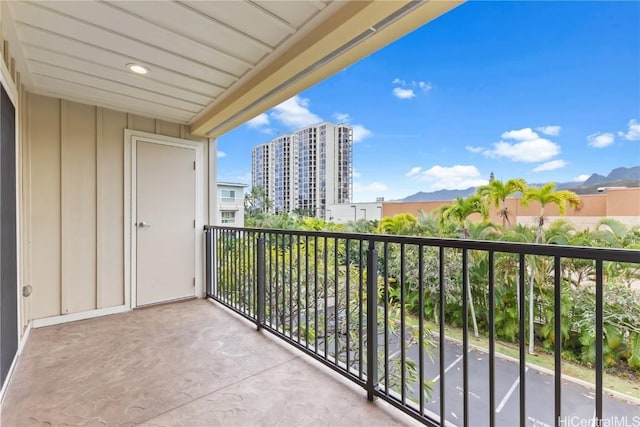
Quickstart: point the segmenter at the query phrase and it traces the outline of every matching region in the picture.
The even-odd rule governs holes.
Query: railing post
[[[257,270],[256,274],[257,278],[257,309],[256,318],[257,330],[260,330],[264,322],[265,316],[265,241],[263,236],[259,235],[257,239]]]
[[[378,333],[377,310],[377,283],[378,279],[377,268],[377,252],[375,248],[375,242],[370,239],[367,254],[367,357],[367,382],[366,387],[368,400],[373,402],[378,386]]]
[[[205,242],[206,274],[205,280],[206,288],[206,297],[211,297],[213,293],[212,290],[212,259],[213,255],[211,242],[212,244],[212,230],[206,227],[204,231],[205,235]]]

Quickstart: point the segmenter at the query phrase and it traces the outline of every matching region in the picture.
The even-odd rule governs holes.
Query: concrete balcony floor
[[[81,426],[130,425],[163,426],[205,426],[308,425],[347,426],[400,425],[413,424],[413,420],[380,401],[368,402],[364,391],[266,332],[257,333],[250,323],[221,307],[204,300],[193,300],[136,310],[126,313],[33,330],[18,363],[1,408],[0,426],[77,425]]]

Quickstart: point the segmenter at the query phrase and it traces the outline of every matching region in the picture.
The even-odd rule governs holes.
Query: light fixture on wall
[[[146,67],[139,64],[134,63],[130,63],[126,65],[126,66],[128,70],[136,74],[143,75],[145,75],[149,73],[149,69]]]

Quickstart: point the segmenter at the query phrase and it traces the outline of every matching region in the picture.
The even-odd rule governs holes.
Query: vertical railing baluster
[[[373,401],[378,387],[378,338],[377,315],[377,254],[374,241],[370,239],[367,255],[367,304],[366,311],[367,333],[367,397],[369,401]]]
[[[419,396],[420,402],[419,407],[421,416],[424,414],[424,405],[425,401],[424,388],[424,270],[423,266],[424,260],[424,248],[422,245],[418,245],[418,275],[419,297],[419,339],[418,343],[419,359]]]
[[[328,275],[328,245],[327,247],[328,240],[326,236],[324,237],[323,252],[324,276],[323,285],[324,307],[323,321],[324,353],[324,357],[326,361],[328,358],[328,335],[327,331],[328,315],[328,282],[329,284]]]
[[[280,277],[279,260],[279,234],[274,234],[275,242],[273,245],[273,250],[275,258],[275,272],[274,276],[275,282],[275,307],[273,307],[275,312],[275,328],[277,332],[279,329],[280,318],[279,305],[279,281]]]
[[[229,279],[228,256],[229,256],[228,243],[227,239],[228,237],[224,230],[221,230],[221,238],[222,244],[223,254],[221,262],[222,264],[222,294],[225,301],[231,306],[231,300],[229,294]]]
[[[268,232],[267,236],[268,238],[265,243],[268,243],[265,250],[268,255],[269,264],[268,281],[268,298],[269,326],[273,328],[273,264],[273,249],[272,251],[273,243],[272,245],[273,234]]]
[[[338,258],[339,252],[338,248],[339,244],[339,239],[334,237],[334,275],[335,279],[334,296],[334,328],[335,338],[334,342],[335,348],[335,364],[338,365],[339,361],[339,310],[338,306],[339,302],[339,269]]]
[[[256,269],[250,268],[251,274],[253,275],[251,283],[255,283],[255,289],[252,285],[252,289],[254,289],[253,296],[253,307],[255,312],[256,322],[258,318],[258,313],[257,309],[258,303],[258,274],[257,270],[258,262],[258,245],[256,245],[253,250],[252,255],[253,265]],[[257,243],[257,238],[259,237],[259,233],[253,233],[253,232],[249,234],[252,241],[255,237]]]
[[[603,261],[599,258],[596,262],[596,292],[595,296],[596,300],[596,320],[595,330],[596,332],[596,355],[595,366],[596,382],[595,411],[595,425],[602,426],[603,408],[603,321]]]
[[[363,287],[363,276],[364,272],[363,263],[363,240],[359,240],[358,252],[359,266],[359,279],[358,302],[358,322],[359,320],[358,329],[358,366],[359,378],[363,378],[363,308],[364,304]]]
[[[212,269],[212,260],[213,254],[211,245],[212,241],[212,230],[205,228],[204,232],[205,236],[205,291],[206,297],[210,297],[212,293],[211,291],[212,283],[212,275],[211,277]]]
[[[257,260],[257,264],[256,268],[257,286],[257,329],[260,330],[265,321],[265,240],[263,235],[258,235],[257,242],[257,251],[256,256]]]
[[[440,424],[444,426],[446,423],[445,385],[445,368],[444,364],[445,356],[445,310],[446,306],[445,295],[445,264],[444,260],[445,256],[445,248],[442,246],[439,247],[439,314],[438,318],[439,324],[439,371],[440,393]]]
[[[293,307],[293,259],[294,255],[293,244],[294,236],[290,234],[289,239],[289,330],[289,337],[293,339],[293,312],[294,314]]]
[[[489,407],[489,418],[491,427],[495,427],[495,343],[495,281],[494,258],[494,251],[488,251],[488,287],[489,309],[489,386],[490,384],[489,398],[490,402]]]
[[[219,234],[219,230],[214,228],[213,232],[214,258],[213,273],[213,288],[214,294],[218,297],[220,297],[220,293],[219,289],[220,285],[220,277],[219,277],[221,270],[221,252],[219,247],[220,243]]]
[[[462,281],[463,309],[462,313],[463,323],[463,387],[463,426],[469,426],[469,403],[468,398],[469,394],[468,385],[468,327],[469,320],[468,318],[469,298],[470,294],[469,287],[468,262],[468,251],[465,247],[462,251]]]
[[[301,339],[301,263],[302,265],[301,256],[301,247],[300,249],[301,242],[301,238],[299,234],[296,239],[297,253],[297,290],[297,323],[296,327],[297,331],[297,342],[300,343]]]
[[[305,338],[305,347],[309,349],[309,285],[309,236],[305,234]]]
[[[561,353],[562,349],[561,344],[562,335],[561,302],[561,288],[562,284],[561,279],[561,258],[555,255],[554,260],[554,346],[554,368],[555,372],[554,385],[554,425],[559,427],[561,418]]]
[[[406,333],[405,304],[405,272],[405,243],[400,243],[400,279],[399,283],[400,289],[400,345],[401,367],[401,402],[404,406],[406,402],[406,392],[405,388],[406,382],[406,351],[405,347]]]
[[[384,294],[383,298],[384,308],[384,324],[383,322],[384,330],[384,372],[385,394],[389,395],[389,329],[388,325],[389,321],[389,284],[388,263],[389,257],[388,252],[389,244],[385,240],[383,247],[383,257],[384,279]]]
[[[244,249],[243,232],[240,230],[236,231],[237,249],[238,267],[237,278],[238,286],[240,290],[240,308],[241,312],[246,313],[246,296],[245,292],[244,269]]]
[[[282,233],[281,250],[282,269],[281,283],[281,287],[282,299],[281,303],[282,307],[281,312],[281,323],[282,333],[286,335],[286,312],[287,314],[286,305],[286,256],[286,247],[285,249],[286,241],[286,235]]]
[[[351,240],[346,238],[346,251],[345,249],[346,255],[345,282],[345,305],[346,335],[346,364],[348,372],[350,372],[350,349],[351,351],[350,334],[351,329],[350,322],[350,303],[351,299],[350,294],[350,258]]]
[[[313,306],[314,310],[314,352],[318,353],[318,289],[318,237],[314,235],[314,302]]]
[[[525,427],[526,421],[525,386],[526,365],[525,342],[526,329],[525,322],[526,311],[525,308],[525,301],[526,297],[525,290],[525,254],[521,253],[519,256],[519,280],[518,287],[520,295],[519,308],[519,376],[520,380],[519,385],[519,424],[521,427]],[[533,305],[533,300],[528,302]]]

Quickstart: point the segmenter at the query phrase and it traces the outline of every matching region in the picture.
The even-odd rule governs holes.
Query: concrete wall
[[[82,312],[124,304],[124,129],[130,129],[168,136],[200,140],[207,148],[206,139],[190,138],[187,127],[181,125],[44,96],[29,94],[27,98],[26,146],[28,154],[23,163],[30,184],[23,196],[31,205],[25,213],[29,223],[28,235],[30,264],[29,269],[30,283],[33,287],[32,302],[32,319]]]
[[[327,206],[324,220],[342,224],[357,220],[365,219],[368,220],[380,220],[381,216],[382,202],[367,202],[363,203],[331,204]]]

